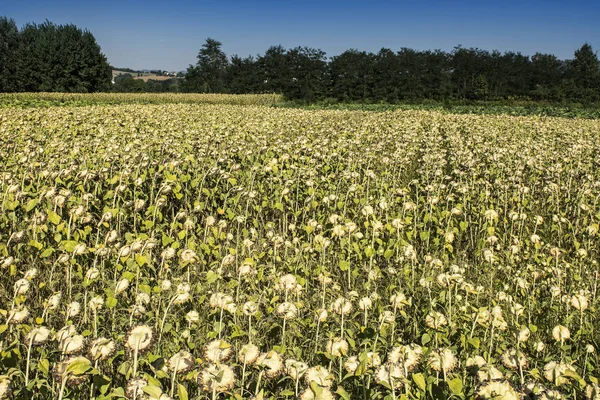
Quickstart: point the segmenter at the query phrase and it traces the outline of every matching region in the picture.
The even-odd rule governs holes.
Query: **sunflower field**
[[[0,399],[424,399],[595,399],[600,397],[599,231],[600,215],[600,120],[456,114],[414,110],[377,112],[272,108],[266,103],[93,104],[25,108],[9,106],[0,108]]]

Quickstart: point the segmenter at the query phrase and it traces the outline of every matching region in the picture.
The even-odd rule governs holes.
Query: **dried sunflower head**
[[[283,361],[280,355],[275,351],[270,351],[260,355],[257,361],[257,365],[263,367],[267,378],[275,378],[279,376],[282,372],[284,367]]]
[[[47,327],[43,326],[36,326],[26,335],[26,339],[27,343],[30,343],[35,346],[43,344],[47,342],[51,337],[51,331]]]
[[[11,386],[11,381],[9,377],[5,375],[0,375],[0,399],[9,399],[11,395],[12,391]]]
[[[114,341],[103,337],[94,340],[90,345],[88,352],[91,359],[95,361],[98,360],[102,361],[107,359],[114,353],[116,349],[116,345]]]
[[[211,364],[203,370],[199,376],[199,383],[205,392],[209,393],[214,391],[217,393],[225,392],[230,390],[234,387],[235,381],[235,374],[232,368],[224,364],[217,365],[215,364]]]
[[[88,379],[89,375],[86,375],[87,370],[91,369],[92,367],[91,361],[87,358],[82,356],[72,356],[62,361],[57,363],[53,370],[54,381],[60,384],[62,383],[63,379],[66,379],[66,384],[71,387],[79,385]]]
[[[205,346],[204,353],[206,359],[211,362],[215,364],[226,361],[230,357],[232,352],[230,344],[223,340],[214,340]]]
[[[136,399],[145,400],[150,398],[143,390],[144,387],[149,386],[146,380],[140,377],[136,377],[129,380],[127,383],[125,394],[128,399]]]
[[[182,374],[192,369],[193,368],[195,359],[189,352],[183,350],[173,355],[168,361],[167,364],[169,370],[178,374]]]
[[[248,365],[252,365],[258,358],[260,354],[259,348],[255,345],[251,343],[242,346],[238,353],[238,359],[240,363],[244,363]]]
[[[139,325],[130,329],[130,330],[126,336],[125,345],[132,351],[137,351],[140,353],[147,351],[154,344],[155,336],[154,330],[151,326],[147,325]]]

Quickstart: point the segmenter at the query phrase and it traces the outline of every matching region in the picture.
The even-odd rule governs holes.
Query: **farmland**
[[[599,395],[598,236],[600,217],[600,121],[588,119],[527,116],[452,114],[428,110],[400,110],[381,112],[271,108],[272,98],[199,95],[195,102],[184,103],[96,105],[78,97],[85,104],[25,108],[5,105],[0,114],[0,399],[159,398],[195,399],[298,398],[304,399],[547,398],[595,398]]]

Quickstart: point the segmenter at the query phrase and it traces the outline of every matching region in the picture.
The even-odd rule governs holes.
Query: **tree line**
[[[329,59],[323,50],[307,47],[285,48],[279,45],[270,47],[261,55],[242,57],[225,55],[219,41],[209,37],[199,50],[196,63],[189,66],[183,77],[145,82],[125,73],[112,81],[111,67],[92,34],[71,24],[57,25],[47,21],[41,24],[26,24],[20,31],[12,19],[0,16],[0,92],[37,91],[62,92],[95,92],[99,91],[148,92],[253,93],[279,93],[291,100],[307,102],[319,101],[389,103],[412,101],[457,99],[476,100],[528,99],[555,102],[600,102],[600,62],[591,45],[585,44],[575,51],[572,59],[562,60],[551,54],[536,53],[533,57],[510,51],[503,53],[459,46],[449,52],[438,50],[423,51],[405,48],[396,51],[384,48],[375,53],[351,49]]]
[[[221,49],[221,43],[209,37],[198,53],[196,65],[189,65],[181,90],[192,92],[257,93],[271,92],[282,93],[289,99],[310,102],[322,100],[349,102],[386,102],[457,99],[478,100],[497,100],[515,98],[559,102],[572,101],[588,103],[600,101],[600,62],[592,47],[587,43],[575,51],[572,60],[562,60],[551,54],[537,53],[530,57],[517,52],[500,52],[458,46],[450,52],[435,50],[422,51],[406,48],[395,51],[384,48],[375,53],[351,49],[329,59],[322,50],[306,47],[286,49],[281,46],[272,46],[262,55],[242,58],[236,55],[228,58]]]

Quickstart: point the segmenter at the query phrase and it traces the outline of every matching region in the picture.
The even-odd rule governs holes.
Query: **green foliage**
[[[4,17],[0,17],[0,92],[11,92],[16,90],[17,88],[16,82],[14,78],[17,66],[16,52],[19,44],[19,32],[14,20]]]
[[[190,65],[188,69],[184,86],[184,90],[188,92],[213,93],[221,93],[225,92],[225,75],[228,64],[228,60],[226,54],[221,50],[222,43],[212,38],[207,38],[205,43],[200,50],[197,57],[197,62],[195,66]]]
[[[41,24],[27,24],[21,31],[17,31],[13,21],[2,18],[0,22],[0,51],[0,91],[55,92],[93,92],[104,91],[110,89],[111,70],[94,37],[89,31],[80,29],[71,24],[57,25],[48,21]]]

